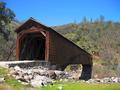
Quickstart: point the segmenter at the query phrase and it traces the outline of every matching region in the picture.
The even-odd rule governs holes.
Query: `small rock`
[[[56,70],[54,71],[57,76],[57,79],[62,79],[60,78],[64,79],[62,78],[68,78],[68,73],[67,73],[63,71]]]
[[[64,80],[62,79],[58,80],[61,82]]]
[[[19,80],[23,79],[23,77],[19,75],[17,75],[16,74],[15,79]]]
[[[54,71],[57,76],[63,73],[61,72],[63,71],[54,70],[56,71]]]
[[[120,83],[120,78],[118,78],[118,83]]]
[[[32,71],[30,70],[27,71],[28,74],[32,74]]]
[[[24,75],[23,77],[26,82],[29,82],[30,81],[30,77],[28,75]]]
[[[110,78],[104,78],[103,81],[105,83],[107,83],[111,81]]]
[[[61,84],[58,88],[60,90],[64,89],[63,88]]]
[[[19,66],[15,66],[14,69],[18,71],[21,71],[21,68]]]
[[[33,79],[33,75],[29,75],[29,78],[30,80]]]
[[[57,76],[54,71],[49,71],[49,73],[48,74],[51,79],[56,79]]]
[[[99,79],[94,80],[97,82],[103,82]]]
[[[68,79],[64,79],[64,82],[68,82]]]
[[[89,79],[88,82],[90,83],[94,83],[96,81],[93,79]]]
[[[84,80],[80,80],[80,82],[85,83],[83,82],[87,82]]]
[[[14,70],[11,70],[9,73],[12,75],[18,75],[18,72]]]
[[[113,82],[118,83],[118,78],[114,78],[113,81]]]
[[[19,79],[18,82],[21,82]]]
[[[44,86],[43,82],[41,81],[32,80],[30,84],[32,85],[30,86],[36,87],[40,87]]]
[[[0,83],[4,82],[4,77],[1,77],[0,79]]]
[[[26,85],[30,84],[26,82],[21,82],[21,84]]]

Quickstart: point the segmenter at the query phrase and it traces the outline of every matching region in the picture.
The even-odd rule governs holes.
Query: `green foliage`
[[[0,60],[11,60],[15,59],[15,52],[14,54],[15,50],[15,34],[14,30],[16,26],[15,22],[14,24],[15,21],[13,21],[15,16],[15,15],[12,10],[6,7],[6,3],[0,1]]]
[[[8,31],[8,26],[7,25],[13,20],[15,16],[14,12],[10,9],[6,7],[6,3],[0,1],[0,33],[2,33],[3,34],[5,39],[8,40],[9,30]]]

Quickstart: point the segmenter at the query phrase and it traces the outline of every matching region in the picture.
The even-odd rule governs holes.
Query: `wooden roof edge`
[[[45,25],[40,22],[36,21],[34,18],[30,17],[29,19],[16,28],[15,31],[16,32],[20,30],[20,28],[30,21],[32,21],[46,28],[51,28],[52,30],[52,28]]]

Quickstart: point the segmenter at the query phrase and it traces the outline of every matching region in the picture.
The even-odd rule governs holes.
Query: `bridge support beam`
[[[91,79],[92,73],[92,65],[82,65],[82,71],[81,75],[79,79],[82,80],[87,80]]]

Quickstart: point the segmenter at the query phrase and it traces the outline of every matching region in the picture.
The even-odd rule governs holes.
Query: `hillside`
[[[75,24],[77,23],[66,24],[66,25],[51,27],[54,29],[65,37],[67,38],[73,42],[80,47],[87,51],[93,56],[93,60],[94,64],[93,71],[94,77],[114,76],[120,76],[120,42],[120,23],[116,22],[109,21],[105,21],[101,19],[99,19],[96,21],[88,21],[87,19],[83,19],[83,21],[79,23]]]

